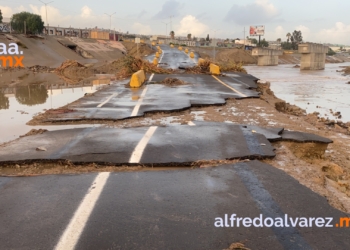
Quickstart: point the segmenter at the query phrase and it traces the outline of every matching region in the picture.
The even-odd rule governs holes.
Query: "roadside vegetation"
[[[40,34],[44,28],[44,23],[40,15],[33,14],[28,12],[19,12],[21,13],[14,14],[11,18],[11,24],[12,28],[18,32],[22,33],[31,34]]]

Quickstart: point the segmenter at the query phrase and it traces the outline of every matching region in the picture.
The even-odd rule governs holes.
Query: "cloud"
[[[142,10],[138,15],[138,16],[136,17],[141,18],[148,13],[146,12],[148,11]]]
[[[49,25],[48,24],[52,26],[57,25],[63,24],[71,18],[70,16],[66,16],[62,15],[58,9],[52,6],[47,6],[47,24],[46,21],[46,10],[45,6],[36,6],[31,4],[29,5],[32,13],[36,14],[41,16],[43,21],[44,21],[45,25]]]
[[[150,26],[149,25],[145,25],[138,22],[137,22],[133,24],[132,28],[134,32],[131,33],[133,33],[145,35],[150,35],[152,32],[152,30]]]
[[[92,9],[87,6],[84,6],[81,10],[81,14],[79,15],[83,18],[90,18],[92,17],[92,13],[93,13]]]
[[[275,34],[281,38],[284,37],[287,33],[282,26],[280,26],[280,25],[276,27],[275,30]]]
[[[309,39],[310,33],[310,29],[307,27],[303,25],[300,25],[294,28],[296,29],[294,30],[301,31],[303,37],[303,41],[306,41],[304,40]]]
[[[195,17],[191,15],[186,15],[180,22],[180,27],[179,25],[176,29],[176,35],[185,36],[190,33],[194,36],[199,37],[197,36],[202,36],[206,35],[209,29],[210,28],[206,25],[202,23]]]
[[[278,16],[279,16],[280,12],[274,5],[267,0],[256,0],[254,3],[243,6],[234,4],[227,14],[224,20],[228,22],[234,22],[240,25],[261,25],[272,20]]]
[[[172,16],[176,17],[180,15],[180,11],[182,7],[181,3],[177,1],[171,0],[169,0],[163,4],[161,11],[160,11],[152,18],[155,19],[167,19],[171,16]]]
[[[17,13],[18,12],[26,11],[26,8],[22,5],[16,8],[12,8],[7,6],[0,6],[0,10],[2,11],[2,16],[5,18],[11,18],[13,14]]]
[[[334,27],[333,27],[329,29],[323,29],[320,31],[318,33],[315,37],[317,40],[315,41],[319,41],[326,42],[340,44],[348,44],[348,35],[350,32],[350,25],[347,25],[341,22],[337,22]]]

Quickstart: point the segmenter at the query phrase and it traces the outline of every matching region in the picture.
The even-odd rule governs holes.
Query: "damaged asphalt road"
[[[181,51],[176,48],[171,48],[167,46],[160,45],[160,47],[163,51],[163,52],[158,59],[159,65],[159,67],[165,68],[169,68],[174,69],[191,67],[195,66],[197,64],[199,56],[198,53],[194,53],[194,58],[190,58],[190,50],[188,54],[187,54],[183,51]],[[151,55],[145,58],[152,63],[155,56]],[[154,45],[153,48],[155,47]]]
[[[115,82],[92,95],[86,96],[67,106],[71,112],[56,114],[48,114],[42,122],[92,120],[119,120],[134,117],[142,116],[147,112],[166,112],[184,110],[195,106],[224,105],[228,99],[258,98],[259,94],[256,90],[255,78],[249,75],[237,74],[225,77],[219,76],[188,74],[176,74],[172,75],[154,75],[150,76],[149,83],[138,89],[126,88],[127,81]],[[171,87],[160,83],[164,80],[169,77],[180,80],[187,83],[181,86]]]
[[[333,141],[316,135],[297,132],[285,131],[281,128],[262,128],[255,126],[238,125],[225,123],[205,122],[197,122],[190,125],[185,125],[162,127],[116,128],[84,128],[54,131],[46,132],[42,134],[24,137],[3,146],[0,152],[0,162],[10,162],[30,160],[69,160],[73,162],[88,162],[122,164],[136,163],[141,164],[170,164],[175,163],[186,164],[202,160],[251,159],[271,158],[275,156],[274,150],[269,141],[288,140],[299,142],[311,142],[327,144]],[[45,148],[47,151],[37,151],[36,148]]]
[[[255,218],[261,216],[275,218],[319,217],[332,219],[333,225],[347,215],[331,207],[325,198],[313,192],[282,171],[258,161],[247,162],[204,169],[151,172],[85,174],[77,175],[57,175],[26,178],[0,178],[0,216],[0,235],[1,249],[54,249],[58,243],[64,245],[61,236],[65,231],[71,233],[69,240],[77,249],[226,249],[234,242],[242,242],[251,249],[350,249],[350,241],[347,228],[289,227],[282,228],[230,226],[230,220],[227,228],[214,226],[216,218],[234,215],[238,217],[246,217]],[[98,201],[86,220],[86,224],[74,224],[74,229],[82,232],[77,236],[76,231],[70,231],[68,225],[83,199],[88,199],[90,193],[99,188],[100,181],[97,177],[102,174],[108,176]]]
[[[76,163],[110,163],[117,165],[181,166],[204,160],[247,159],[240,163],[205,168],[142,172],[105,172],[82,174],[38,176],[29,178],[0,177],[0,248],[7,249],[171,249],[225,249],[235,242],[243,242],[248,249],[350,249],[349,228],[335,228],[340,218],[350,216],[332,207],[325,198],[313,192],[283,171],[259,161],[275,157],[274,141],[291,141],[297,144],[309,143],[321,146],[322,154],[332,140],[313,134],[286,130],[281,127],[272,128],[249,125],[200,121],[193,121],[185,125],[119,128],[93,127],[47,131],[40,134],[26,136],[2,145],[0,152],[0,168],[5,164],[15,164],[22,161],[39,162],[43,160],[53,161],[66,160]],[[46,121],[117,120],[142,116],[148,112],[187,110],[193,106],[224,105],[226,99],[258,98],[256,78],[248,74],[232,73],[222,76],[173,74],[175,75],[151,75],[148,84],[139,89],[125,88],[128,80],[116,82],[92,95],[86,96],[66,107],[69,112],[53,113],[46,117]],[[255,218],[261,216],[273,218],[332,218],[333,226],[328,228],[308,227],[254,227],[232,226],[226,223],[221,227],[216,227],[216,218],[226,216],[231,216]],[[196,64],[184,52],[162,46],[164,52],[161,67],[177,67],[183,64]],[[185,83],[175,87],[159,84],[167,77],[175,78]]]

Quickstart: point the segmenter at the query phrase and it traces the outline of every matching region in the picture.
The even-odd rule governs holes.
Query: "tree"
[[[297,31],[295,29],[291,37],[292,47],[293,50],[297,50],[298,48],[298,44],[302,43],[303,41],[303,39],[301,31]]]
[[[1,8],[0,11],[0,23],[2,23],[3,18]]]
[[[193,36],[193,40],[192,38],[193,41],[197,41],[197,37]]]
[[[287,43],[289,43],[290,38],[292,35],[288,32],[286,36],[287,38]]]
[[[281,43],[282,40],[280,39],[282,38],[278,38],[277,41],[279,43]]]
[[[41,85],[29,85],[27,86],[20,86],[16,88],[15,99],[21,104],[29,106],[32,106],[45,103],[48,97],[48,95],[47,91],[45,87]]]
[[[210,41],[209,33],[206,38],[206,41]]]
[[[328,56],[332,56],[336,54],[335,50],[334,52],[330,47],[327,54]]]
[[[9,109],[9,98],[5,96],[1,91],[0,94],[0,110],[3,109]]]
[[[171,31],[170,34],[172,40],[176,39],[175,38],[175,32],[173,31]]]
[[[191,40],[192,38],[192,34],[189,33],[187,36],[188,40]]]
[[[264,39],[260,42],[260,46],[263,47],[269,47],[269,43]]]
[[[254,44],[258,44],[258,43],[257,39],[253,38],[252,40],[251,38],[251,43]]]
[[[282,42],[281,44],[281,48],[284,50],[291,50],[292,48],[292,44],[288,42]]]
[[[15,14],[11,17],[11,25],[14,30],[18,32],[24,32],[24,22],[26,22],[26,31],[29,33],[40,33],[43,31],[44,27],[44,23],[42,20],[41,16],[27,12],[23,12]]]

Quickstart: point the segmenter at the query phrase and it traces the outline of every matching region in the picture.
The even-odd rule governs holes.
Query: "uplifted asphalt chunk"
[[[327,138],[317,135],[309,133],[302,132],[296,131],[292,131],[284,130],[284,128],[263,127],[252,125],[245,125],[239,124],[242,130],[250,131],[254,133],[259,133],[265,136],[270,142],[279,141],[291,141],[303,143],[309,142],[320,143],[328,144],[334,142]],[[198,126],[205,126],[210,124],[214,124],[219,127],[229,125],[236,125],[231,123],[210,122],[200,121],[193,122]]]
[[[327,138],[320,136],[314,134],[301,132],[295,131],[290,131],[286,130],[280,135],[282,136],[282,140],[286,141],[305,142],[325,143],[326,144],[333,143],[333,141]]]
[[[240,125],[224,124],[218,127],[215,123],[201,126],[191,126],[187,125],[163,127],[144,127],[119,129],[121,128],[84,128],[54,131],[47,132],[43,134],[24,137],[5,145],[0,152],[0,162],[9,162],[31,160],[70,160],[77,163],[84,162],[113,163],[118,164],[136,163],[145,164],[168,164],[175,163],[184,164],[202,160],[249,159],[270,158],[275,156],[274,149],[266,137],[258,133],[243,129]],[[34,149],[44,146],[48,151],[39,152]]]
[[[231,81],[230,80],[236,83],[239,83],[245,86],[249,89],[257,89],[258,87],[257,82],[259,79],[252,75],[238,72],[233,72],[235,73],[226,73],[227,78],[222,78],[229,81]]]

